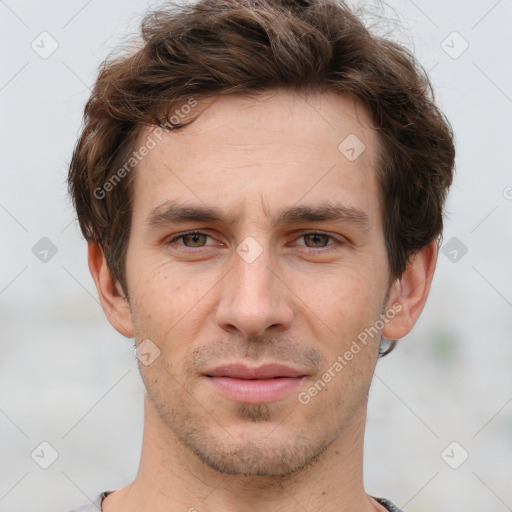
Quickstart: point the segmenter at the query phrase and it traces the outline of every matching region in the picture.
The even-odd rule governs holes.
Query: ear
[[[131,314],[128,301],[119,282],[114,277],[108,266],[102,249],[98,243],[90,241],[88,243],[88,260],[89,268],[97,289],[101,304],[107,318],[112,326],[120,333],[126,337],[133,338],[134,334]]]
[[[437,244],[436,239],[414,254],[411,258],[402,276],[391,287],[387,304],[386,310],[392,309],[393,304],[399,303],[401,308],[394,317],[387,322],[382,331],[382,337],[392,340],[398,340],[410,332],[420,315],[426,302],[429,293],[437,258]],[[397,310],[396,305],[393,309]]]

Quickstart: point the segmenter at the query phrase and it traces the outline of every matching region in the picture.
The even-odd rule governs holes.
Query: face
[[[376,174],[377,140],[365,109],[347,97],[329,93],[303,97],[291,92],[277,91],[255,99],[232,96],[214,99],[194,122],[180,131],[165,134],[138,166],[134,182],[133,213],[126,265],[131,320],[137,344],[149,354],[140,369],[150,402],[169,432],[212,468],[225,473],[255,475],[284,475],[297,471],[316,461],[363,413],[376,360],[381,335],[371,335],[350,360],[344,356],[365,329],[379,327],[379,318],[386,308],[389,275]]]

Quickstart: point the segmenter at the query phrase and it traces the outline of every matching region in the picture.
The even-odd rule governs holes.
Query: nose
[[[262,336],[270,327],[276,332],[287,330],[290,326],[293,318],[293,310],[290,303],[291,292],[277,266],[268,260],[268,251],[264,251],[253,261],[247,261],[235,253],[234,258],[233,269],[225,276],[220,292],[220,297],[216,315],[217,324],[225,330],[240,333],[245,337]]]

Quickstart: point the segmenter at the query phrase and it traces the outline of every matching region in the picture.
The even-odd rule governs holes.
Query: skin
[[[148,338],[161,352],[150,365],[138,364],[146,389],[143,445],[139,470],[134,481],[105,498],[104,512],[154,512],[174,510],[210,512],[289,511],[372,511],[385,509],[364,492],[362,467],[364,434],[368,394],[378,355],[380,335],[370,338],[367,344],[308,404],[300,404],[296,396],[317,381],[365,328],[374,325],[380,314],[399,304],[401,309],[382,329],[384,338],[399,339],[411,330],[427,300],[437,255],[435,241],[415,254],[401,278],[390,283],[376,170],[378,139],[365,108],[350,98],[330,92],[305,96],[281,89],[253,98],[231,95],[198,104],[206,107],[190,126],[166,135],[138,166],[134,182],[133,216],[126,261],[128,298],[109,270],[100,247],[89,242],[89,266],[108,320],[121,333],[139,343]],[[307,375],[297,390],[269,404],[249,404],[233,401],[216,392],[201,372],[218,364],[242,360],[253,366],[276,360],[302,369]],[[333,201],[363,212],[369,221],[366,228],[345,219],[274,225],[270,220],[280,209],[299,205],[320,206]],[[218,208],[227,216],[224,222],[195,221],[149,228],[147,220],[150,211],[170,200]],[[337,147],[351,133],[365,143],[365,151],[352,162]],[[256,240],[263,252],[250,264],[235,251],[247,236]],[[193,228],[209,236],[175,238]],[[326,234],[317,239],[303,235],[317,231]]]

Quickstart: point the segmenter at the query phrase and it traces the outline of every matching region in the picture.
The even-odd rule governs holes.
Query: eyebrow
[[[337,204],[329,204],[314,206],[295,206],[281,209],[278,213],[270,218],[271,224],[275,226],[283,224],[303,223],[326,221],[338,221],[354,225],[363,231],[370,231],[370,224],[368,215],[364,212],[355,208]],[[176,201],[168,201],[150,211],[146,219],[146,223],[149,229],[153,229],[169,225],[173,225],[185,222],[203,222],[212,223],[217,222],[232,225],[236,223],[240,216],[236,215],[227,216],[222,209],[203,205],[197,205],[183,204]]]

